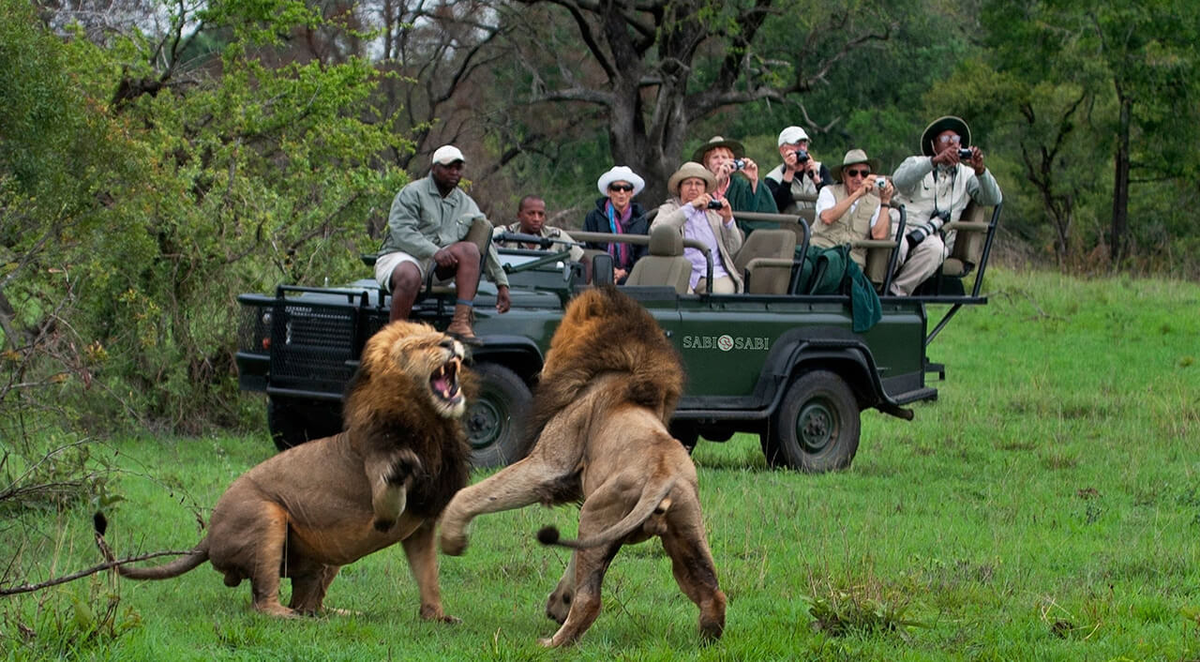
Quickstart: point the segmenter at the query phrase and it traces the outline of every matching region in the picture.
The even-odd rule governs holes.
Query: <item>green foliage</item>
[[[21,369],[62,371],[48,360],[52,340],[75,348],[55,355],[77,367],[64,395],[77,403],[84,429],[107,431],[133,413],[144,421],[161,421],[176,429],[197,430],[208,421],[234,423],[239,415],[229,402],[236,388],[233,369],[236,295],[285,283],[319,284],[358,276],[357,254],[373,248],[369,223],[387,213],[384,206],[407,179],[405,173],[378,160],[378,154],[410,148],[373,107],[371,97],[380,76],[366,59],[352,58],[335,66],[313,61],[273,64],[273,45],[297,26],[312,26],[321,19],[301,2],[221,2],[191,16],[184,5],[168,5],[174,25],[196,20],[228,39],[220,56],[159,72],[154,53],[159,44],[139,33],[114,37],[106,48],[78,39],[64,43],[41,30],[23,0],[3,0],[6,19],[2,70],[7,86],[0,117],[18,130],[6,136],[0,163],[0,205],[5,223],[0,250],[11,271],[0,292],[17,303],[13,343],[28,337],[27,353],[44,359]],[[55,337],[40,335],[53,313],[66,322]]]

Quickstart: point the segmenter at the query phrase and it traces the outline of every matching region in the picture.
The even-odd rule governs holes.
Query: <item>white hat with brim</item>
[[[704,163],[704,158],[708,152],[714,149],[723,147],[730,149],[733,154],[734,158],[743,158],[745,154],[745,148],[741,143],[733,140],[727,140],[720,136],[715,136],[695,151],[691,162]]]
[[[796,126],[790,126],[781,131],[778,137],[778,146],[781,147],[788,144],[795,144],[801,141],[810,141],[810,138],[803,128]]]
[[[842,172],[845,167],[858,164],[866,164],[871,168],[872,172],[878,172],[879,168],[879,163],[878,159],[868,158],[864,150],[858,149],[852,149],[846,153],[842,164],[836,166],[831,169],[830,173],[833,179],[837,181],[842,181]]]
[[[465,161],[464,155],[458,148],[452,145],[445,145],[440,147],[434,152],[431,160],[433,164],[448,165],[457,161]]]
[[[952,130],[960,136],[962,148],[971,145],[970,129],[965,121],[958,117],[952,116],[944,116],[933,121],[924,131],[921,137],[921,146],[922,154],[926,156],[934,156],[938,153],[934,150],[933,142],[939,134],[947,130]]]
[[[605,196],[609,195],[608,187],[614,182],[623,181],[627,182],[634,187],[633,192],[635,196],[643,190],[645,186],[645,182],[643,178],[636,174],[632,169],[627,166],[615,166],[608,171],[602,174],[598,180],[597,185],[601,194]]]
[[[705,183],[705,192],[710,192],[716,188],[716,178],[710,171],[698,162],[690,161],[685,163],[669,178],[668,185],[668,192],[673,195],[679,195],[679,186],[685,179],[694,178],[701,178]]]

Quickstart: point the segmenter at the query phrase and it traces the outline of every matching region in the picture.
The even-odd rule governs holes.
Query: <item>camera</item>
[[[739,159],[733,159],[733,165],[735,170],[741,170],[745,168],[746,164],[745,159]]]
[[[804,149],[799,149],[794,152],[796,159],[797,164],[801,164],[807,162],[809,158],[808,152]]]
[[[973,156],[972,150],[968,148],[959,148],[958,153],[960,160],[970,160]]]
[[[878,177],[875,181],[876,187],[882,191],[887,185],[887,180],[883,177]]]
[[[709,201],[706,207],[708,209],[714,210],[718,210],[722,209],[723,205],[721,200],[714,199]]]

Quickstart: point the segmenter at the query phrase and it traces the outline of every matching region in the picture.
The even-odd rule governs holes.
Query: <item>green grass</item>
[[[10,659],[66,655],[107,659],[485,659],[780,660],[784,659],[1179,660],[1200,658],[1200,422],[1200,286],[1153,280],[1082,281],[1053,275],[994,271],[989,283],[990,305],[962,312],[929,351],[948,371],[937,402],[918,405],[911,423],[866,411],[858,457],[847,472],[815,476],[767,470],[756,439],[742,434],[723,444],[702,442],[695,452],[710,543],[729,602],[726,634],[719,644],[701,649],[696,631],[697,609],[680,594],[657,542],[624,548],[606,578],[604,611],[578,647],[544,652],[534,642],[556,630],[541,610],[568,557],[537,545],[533,533],[547,522],[572,530],[575,510],[534,508],[477,519],[466,557],[440,559],[445,608],[465,621],[455,627],[420,622],[416,591],[400,549],[386,550],[343,569],[326,602],[362,614],[282,623],[250,612],[248,588],[228,589],[207,565],[173,581],[142,583],[95,578],[25,597],[0,599],[0,647]],[[130,439],[108,445],[114,462],[131,471],[112,486],[126,500],[109,509],[110,541],[120,554],[191,546],[199,537],[196,522],[237,475],[272,452],[266,433],[244,438]],[[0,527],[0,550],[19,551],[16,567],[33,581],[97,562],[86,508],[57,515],[29,515]],[[120,597],[111,628],[129,629],[83,637],[113,590]],[[78,615],[73,600],[91,606],[92,617]]]

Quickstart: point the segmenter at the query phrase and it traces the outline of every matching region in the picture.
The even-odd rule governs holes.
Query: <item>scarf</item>
[[[628,205],[618,218],[612,203],[609,199],[605,204],[605,212],[609,222],[611,234],[622,234],[626,233],[628,225],[631,219],[632,203]],[[630,246],[625,243],[610,243],[607,250],[620,268],[628,268]]]

